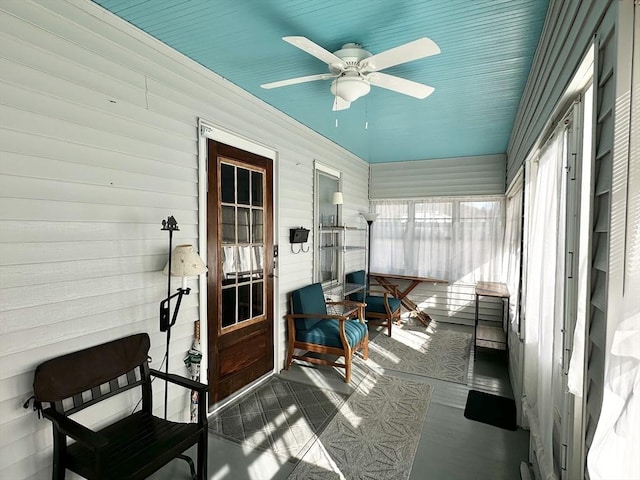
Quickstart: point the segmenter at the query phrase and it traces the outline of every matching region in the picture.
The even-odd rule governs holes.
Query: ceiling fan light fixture
[[[368,81],[359,76],[343,76],[334,80],[331,85],[331,91],[334,96],[338,96],[347,102],[352,102],[369,93],[371,88]]]

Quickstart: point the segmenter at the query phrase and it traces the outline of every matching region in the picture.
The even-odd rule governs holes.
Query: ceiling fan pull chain
[[[337,85],[340,77],[336,78],[335,83],[336,81],[336,90],[334,96],[334,101],[335,121],[335,128],[338,128],[339,123],[338,122],[338,112],[337,101],[338,103],[337,96],[338,98],[337,91]]]
[[[365,100],[365,130],[368,130],[368,97],[366,97]]]

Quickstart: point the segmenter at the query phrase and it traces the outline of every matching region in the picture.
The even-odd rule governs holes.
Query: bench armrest
[[[158,370],[150,368],[149,370],[151,374],[157,377],[188,389],[195,390],[205,395],[208,390],[208,385],[189,379],[185,377],[173,374],[167,374]]]
[[[57,412],[52,408],[43,409],[43,415],[53,423],[59,431],[79,442],[88,446],[94,450],[98,450],[107,446],[108,442],[104,436],[65,416]]]

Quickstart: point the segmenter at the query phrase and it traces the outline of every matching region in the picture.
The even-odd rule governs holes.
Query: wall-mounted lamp
[[[333,193],[332,204],[337,206],[336,207],[336,211],[335,226],[339,225],[338,217],[339,218],[338,214],[339,212],[339,205],[343,205],[343,196],[342,192],[335,192]]]
[[[166,331],[165,373],[169,374],[169,350],[171,333],[171,329],[175,324],[183,295],[189,295],[191,289],[186,287],[186,279],[190,276],[197,276],[207,271],[207,267],[191,245],[179,245],[173,251],[172,246],[173,231],[180,231],[174,216],[169,216],[167,219],[162,221],[162,231],[169,231],[169,259],[162,273],[168,277],[167,294],[167,298],[161,301],[160,306],[160,331]],[[182,287],[177,289],[177,292],[172,294],[171,281],[172,276],[182,277]],[[164,413],[166,419],[167,413],[167,403],[168,393],[167,382],[165,381]],[[175,308],[172,317],[170,307],[171,300],[177,296]],[[169,276],[169,266],[171,273]]]

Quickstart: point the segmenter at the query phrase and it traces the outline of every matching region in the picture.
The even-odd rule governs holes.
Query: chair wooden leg
[[[364,360],[368,360],[369,347],[368,344],[368,333],[363,340],[362,351]]]
[[[345,381],[346,383],[350,383],[351,376],[352,356],[352,352],[345,352]]]
[[[290,343],[288,347],[286,364],[284,369],[288,370],[293,360],[294,351],[295,349],[292,343]]]

